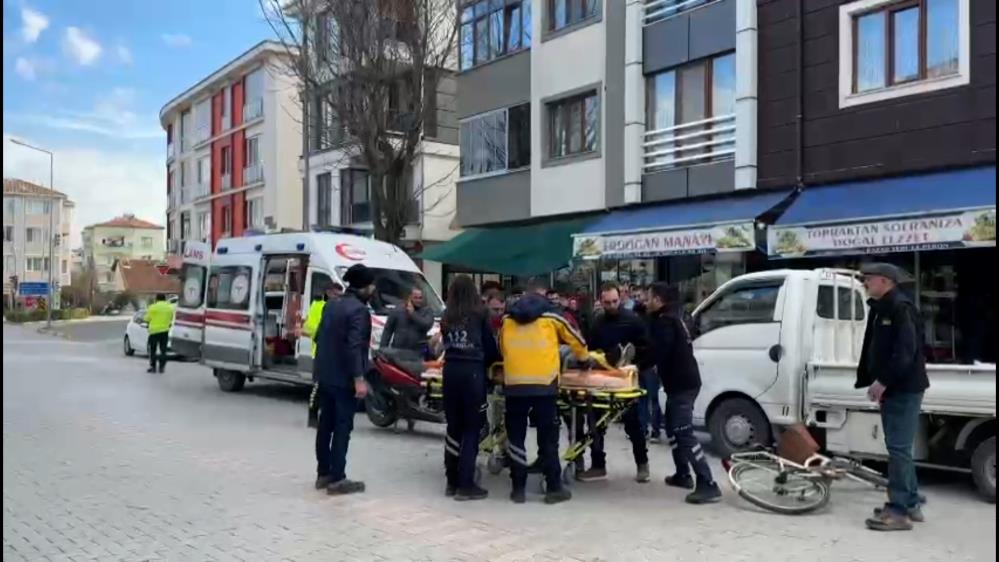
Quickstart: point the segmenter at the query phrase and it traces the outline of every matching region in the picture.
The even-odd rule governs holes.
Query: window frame
[[[244,225],[246,229],[258,228],[263,226],[262,197],[253,197],[245,199],[244,212]],[[255,220],[256,216],[260,220]]]
[[[922,94],[970,84],[971,60],[970,36],[972,31],[970,20],[970,0],[954,0],[957,8],[957,72],[940,76],[928,77],[928,53],[926,47],[929,41],[927,9],[928,0],[858,0],[839,6],[839,109],[913,95]],[[885,86],[856,92],[858,65],[858,44],[857,21],[860,17],[885,11]],[[893,84],[894,44],[893,35],[889,35],[889,29],[894,23],[891,14],[899,10],[920,5],[920,27],[919,65],[921,78]]]
[[[505,116],[503,133],[504,143],[505,165],[499,169],[465,175],[460,157],[467,151],[459,151],[459,181],[485,178],[530,169],[532,156],[531,136],[531,102],[524,102],[501,108],[492,110],[461,119],[459,123],[459,149],[462,145],[462,128],[475,121],[491,118],[501,113]],[[510,167],[511,156],[510,151],[511,141],[511,110],[527,107],[527,161],[522,166]]]
[[[478,0],[460,5],[456,13],[458,38],[457,43],[459,72],[467,71],[530,48],[533,40],[531,24],[533,0]],[[498,20],[502,26],[500,32],[501,52],[493,53],[493,42],[495,38],[492,21]],[[479,62],[479,38],[480,26],[484,22],[485,46],[490,52]],[[519,36],[515,42],[510,34],[512,12],[517,12],[519,19]],[[463,50],[466,38],[466,25],[471,33],[471,49],[467,66]],[[470,14],[467,18],[466,11]]]
[[[602,0],[545,0],[545,18],[543,23],[544,35],[543,40],[549,40],[601,21],[602,17]],[[562,26],[558,26],[555,16],[557,4],[564,4],[566,12],[566,21]]]
[[[333,195],[332,172],[324,172],[316,176],[316,191],[317,211],[316,224],[320,227],[328,227],[334,225],[333,216]]]
[[[542,167],[600,157],[602,152],[602,121],[603,113],[601,89],[601,84],[590,85],[543,100],[544,116],[544,127],[542,131],[544,143]],[[580,150],[575,152],[570,151],[560,154],[555,152],[554,135],[558,108],[569,107],[567,115],[571,115],[571,104],[580,104],[580,127],[579,131]],[[592,98],[596,104],[596,119],[593,125],[594,137],[594,146],[590,149],[585,149],[586,139],[586,100]],[[565,141],[571,147],[572,122],[567,120],[564,125]]]
[[[344,168],[339,171],[339,178],[341,197],[341,225],[347,225],[371,222],[373,212],[371,192],[371,181],[369,171],[363,168],[353,167],[355,168]],[[356,174],[363,174],[365,179],[366,187],[367,201],[363,203],[356,202],[354,198],[354,182]],[[367,204],[367,211],[368,215],[365,220],[355,220],[355,207]],[[350,181],[345,181],[348,177]]]

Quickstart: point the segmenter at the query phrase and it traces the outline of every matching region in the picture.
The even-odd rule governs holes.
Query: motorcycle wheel
[[[365,398],[365,411],[371,423],[378,427],[383,428],[389,427],[395,424],[398,419],[398,409],[393,398],[391,396],[377,392],[369,392]]]

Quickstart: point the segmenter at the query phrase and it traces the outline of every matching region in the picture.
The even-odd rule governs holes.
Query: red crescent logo
[[[336,244],[335,249],[336,253],[347,260],[356,261],[361,261],[366,257],[366,253],[362,249],[356,248],[346,243]]]

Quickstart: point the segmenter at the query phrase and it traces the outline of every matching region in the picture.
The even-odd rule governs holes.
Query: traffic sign
[[[47,282],[21,282],[18,286],[18,291],[21,296],[47,296],[49,293],[49,286]]]

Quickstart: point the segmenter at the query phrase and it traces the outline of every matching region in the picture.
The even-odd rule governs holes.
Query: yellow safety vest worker
[[[172,325],[174,314],[174,308],[172,304],[164,300],[155,302],[149,306],[144,316],[144,320],[148,325],[148,334],[153,335],[168,332]]]
[[[321,321],[324,308],[326,301],[322,300],[314,300],[310,305],[306,318],[303,324],[302,332],[312,340],[311,356],[315,359],[317,346],[315,336]]]

